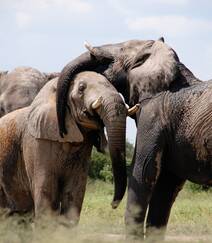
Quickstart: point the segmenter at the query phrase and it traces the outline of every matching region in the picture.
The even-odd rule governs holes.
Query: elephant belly
[[[210,146],[210,151],[205,149],[205,144],[199,144],[198,147],[195,146],[190,143],[181,143],[179,144],[175,144],[174,148],[173,147],[172,151],[175,150],[171,154],[168,159],[168,166],[171,171],[180,177],[184,179],[187,179],[195,183],[202,184],[212,185],[212,158],[211,153],[212,149]],[[207,145],[211,146],[211,143],[207,143]]]
[[[211,162],[209,161],[203,161],[195,160],[197,161],[193,161],[193,162],[196,167],[193,171],[192,169],[188,174],[188,178],[187,179],[195,183],[199,184],[210,185],[212,186],[212,173]]]

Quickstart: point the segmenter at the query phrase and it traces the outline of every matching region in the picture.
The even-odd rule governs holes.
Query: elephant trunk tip
[[[111,203],[112,209],[116,209],[119,205],[121,201],[122,200],[113,200]]]

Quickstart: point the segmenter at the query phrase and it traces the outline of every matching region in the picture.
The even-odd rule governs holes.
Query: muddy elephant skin
[[[109,149],[113,167],[115,191],[112,207],[117,207],[125,192],[126,186],[125,140],[126,120],[127,109],[121,97],[113,86],[108,82],[104,76],[93,72],[84,72],[77,75],[72,82],[69,92],[69,98],[66,122],[67,134],[62,138],[59,134],[56,112],[56,90],[58,78],[49,81],[40,91],[30,106],[11,112],[0,119],[0,165],[1,175],[0,180],[1,186],[0,203],[2,207],[6,207],[13,211],[20,212],[34,210],[36,216],[43,214],[43,212],[49,212],[53,214],[62,214],[72,222],[78,222],[84,196],[88,171],[88,164],[93,144],[100,147],[104,138],[104,127],[106,127],[108,138]],[[98,137],[98,141],[93,140]]]

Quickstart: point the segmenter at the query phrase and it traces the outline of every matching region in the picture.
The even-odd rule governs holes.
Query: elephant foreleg
[[[128,234],[137,235],[144,235],[144,221],[147,209],[149,203],[160,172],[160,156],[161,152],[153,149],[150,153],[146,158],[148,161],[144,162],[137,159],[135,163],[133,172],[129,180],[128,192],[127,205],[125,217],[125,220],[127,227]],[[147,162],[148,166],[144,166]]]
[[[67,175],[65,180],[61,203],[61,214],[65,216],[72,225],[76,225],[78,223],[82,206],[83,201],[85,192],[87,179],[88,169],[78,164],[75,169],[72,170],[70,175]]]
[[[45,171],[41,172],[43,173],[36,173],[35,177],[34,188],[34,197],[35,213],[36,217],[38,216],[42,216],[43,214],[47,214],[52,216],[58,214],[57,209],[59,208],[58,191],[58,183],[57,178],[53,173],[49,173]]]
[[[9,206],[7,200],[5,193],[2,187],[0,189],[0,208],[5,208]]]
[[[156,120],[157,116],[153,116],[149,117],[141,114],[141,121],[139,121],[137,136],[136,149],[132,174],[129,179],[127,204],[125,218],[126,227],[128,235],[139,236],[144,237],[144,222],[148,205],[150,201],[161,170],[161,158],[163,153],[164,139],[163,134],[161,131],[161,124]],[[144,116],[145,120],[142,120]]]
[[[178,194],[178,193],[182,188],[184,184],[185,180],[182,179],[176,176],[170,172],[164,171],[162,171],[155,186],[154,191],[149,204],[149,207],[147,219],[147,230],[146,234],[152,236],[157,235],[158,238],[159,236],[164,239],[164,235],[168,221],[171,210],[171,208]]]

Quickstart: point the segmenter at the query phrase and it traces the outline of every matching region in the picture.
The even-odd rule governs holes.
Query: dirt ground
[[[180,235],[166,235],[165,240],[166,243],[191,243],[211,243],[212,241],[212,235],[206,235],[198,236],[192,235],[194,236]],[[125,235],[115,234],[89,234],[91,235],[86,235],[80,239],[80,241],[85,242],[101,242],[105,243],[116,242],[130,242],[128,243],[132,242],[128,240],[127,241]],[[150,243],[160,243],[160,241],[156,238],[154,239],[150,239],[145,241],[145,242]],[[133,243],[136,243],[141,241],[133,241]]]

